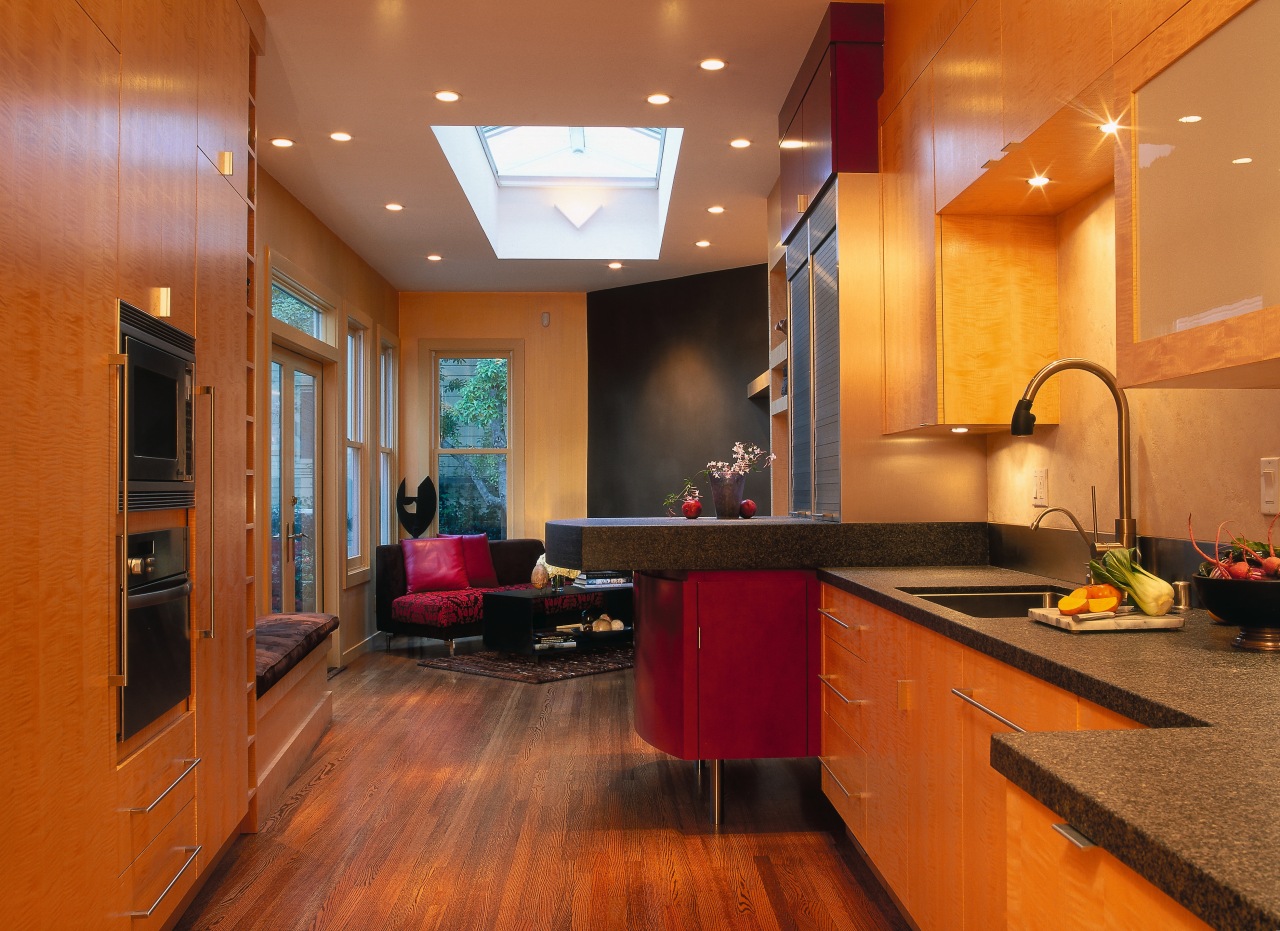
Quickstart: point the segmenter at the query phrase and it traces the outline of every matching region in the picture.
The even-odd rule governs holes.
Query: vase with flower
[[[751,471],[767,469],[776,457],[756,445],[735,442],[732,452],[732,461],[709,461],[705,470],[711,485],[713,503],[718,519],[737,519],[741,513],[746,478]]]

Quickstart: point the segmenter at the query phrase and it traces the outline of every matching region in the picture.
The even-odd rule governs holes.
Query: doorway
[[[320,364],[277,346],[272,351],[270,378],[269,473],[270,517],[270,610],[274,613],[323,611],[321,591],[321,500],[320,491],[322,375]]]

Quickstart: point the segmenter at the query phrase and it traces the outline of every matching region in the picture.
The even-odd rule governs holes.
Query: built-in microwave
[[[120,350],[125,360],[120,396],[121,480],[130,511],[194,507],[195,492],[193,468],[193,413],[195,337],[122,301],[118,303]]]

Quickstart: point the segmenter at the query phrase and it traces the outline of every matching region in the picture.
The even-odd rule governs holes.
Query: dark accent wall
[[[587,296],[588,377],[588,414],[587,513],[589,517],[652,516],[663,515],[662,499],[679,489],[687,476],[702,489],[705,516],[714,516],[708,481],[697,473],[711,460],[729,460],[735,440],[769,448],[767,398],[748,399],[747,385],[768,366],[767,267],[763,264],[664,281],[591,292]],[[762,511],[768,512],[769,484],[767,473],[753,473],[747,481],[746,496],[762,503]]]

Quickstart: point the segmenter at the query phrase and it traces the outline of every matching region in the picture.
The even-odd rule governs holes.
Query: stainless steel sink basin
[[[955,589],[949,590],[904,588],[899,590],[940,606],[972,617],[991,618],[1025,618],[1029,609],[1039,607],[1053,607],[1068,591],[1047,586],[1033,589],[1017,590],[975,590]]]

